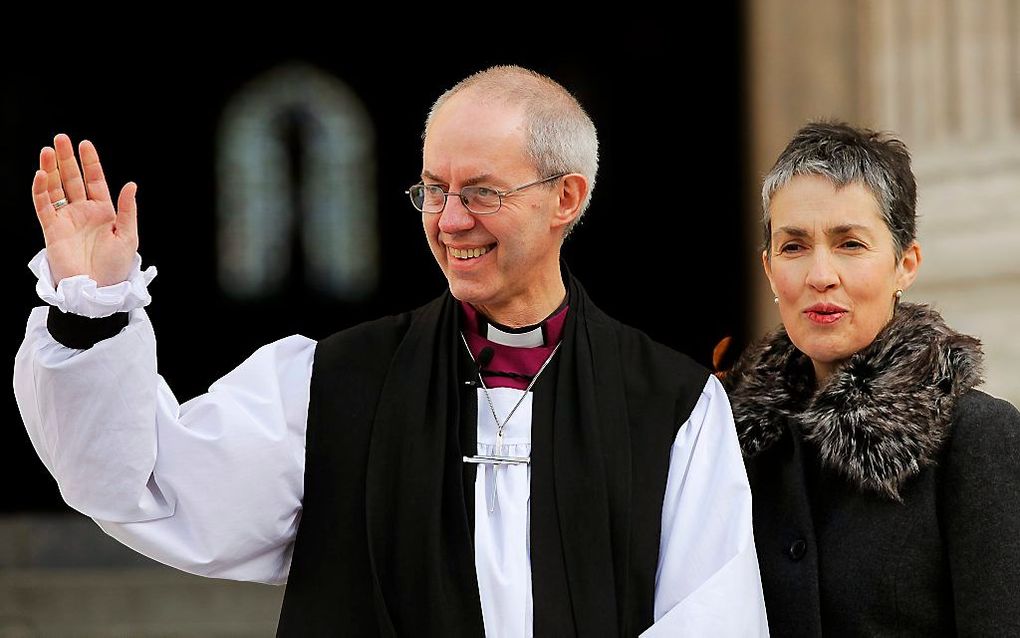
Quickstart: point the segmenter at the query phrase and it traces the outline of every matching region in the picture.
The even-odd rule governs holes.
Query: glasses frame
[[[508,196],[530,187],[550,182],[570,174],[566,172],[556,174],[503,191],[491,189],[497,195],[499,203],[495,210],[480,212],[471,209],[468,205],[466,196],[462,195],[463,189],[459,192],[442,191],[444,198],[443,206],[437,211],[424,211],[415,204],[411,191],[417,187],[430,188],[428,187],[442,188],[436,185],[426,185],[421,181],[404,191],[409,197],[415,209],[425,214],[439,214],[443,212],[450,196],[457,196],[466,210],[475,215],[489,215],[494,214],[502,208],[503,199]],[[488,188],[484,187],[469,186],[468,188]]]

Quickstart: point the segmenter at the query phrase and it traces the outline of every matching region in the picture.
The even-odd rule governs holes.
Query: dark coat
[[[868,347],[854,355],[815,393],[812,365],[780,328],[745,353],[726,380],[752,489],[755,536],[771,633],[775,636],[1020,636],[1020,413],[1010,404],[974,389],[980,382],[981,352],[977,340],[951,331],[936,312],[922,305],[902,304],[891,322]]]

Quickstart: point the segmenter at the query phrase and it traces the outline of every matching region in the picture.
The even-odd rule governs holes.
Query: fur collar
[[[900,303],[893,318],[871,344],[845,361],[822,388],[814,392],[814,374],[810,360],[795,348],[782,326],[746,351],[724,380],[728,391],[743,453],[749,459],[779,441],[788,427],[798,430],[818,448],[822,465],[842,475],[865,491],[882,493],[897,501],[902,484],[932,462],[949,432],[955,401],[981,381],[982,354],[979,340],[950,330],[936,311],[925,305]]]

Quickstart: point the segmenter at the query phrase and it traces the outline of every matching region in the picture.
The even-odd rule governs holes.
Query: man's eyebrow
[[[505,185],[506,184],[493,175],[488,173],[483,173],[464,180],[462,186],[472,186],[481,183],[493,183]],[[427,170],[423,170],[421,176],[423,180],[427,179],[431,181],[446,184],[446,179],[433,174]]]
[[[485,173],[480,175],[471,177],[464,181],[464,185],[467,186],[475,185],[481,183],[497,183],[501,184],[504,183],[493,175],[488,173]]]

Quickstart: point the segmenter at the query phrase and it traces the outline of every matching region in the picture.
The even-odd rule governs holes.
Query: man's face
[[[434,256],[447,279],[453,296],[480,308],[492,317],[535,301],[560,281],[558,258],[563,226],[555,220],[559,199],[558,180],[549,184],[533,186],[503,198],[502,207],[494,214],[476,215],[468,211],[457,196],[449,197],[442,214],[422,214],[424,230]],[[538,174],[525,153],[525,131],[520,108],[482,102],[468,89],[450,98],[434,116],[424,142],[422,179],[425,184],[439,185],[449,192],[458,192],[465,186],[484,186],[502,192],[547,176]]]

